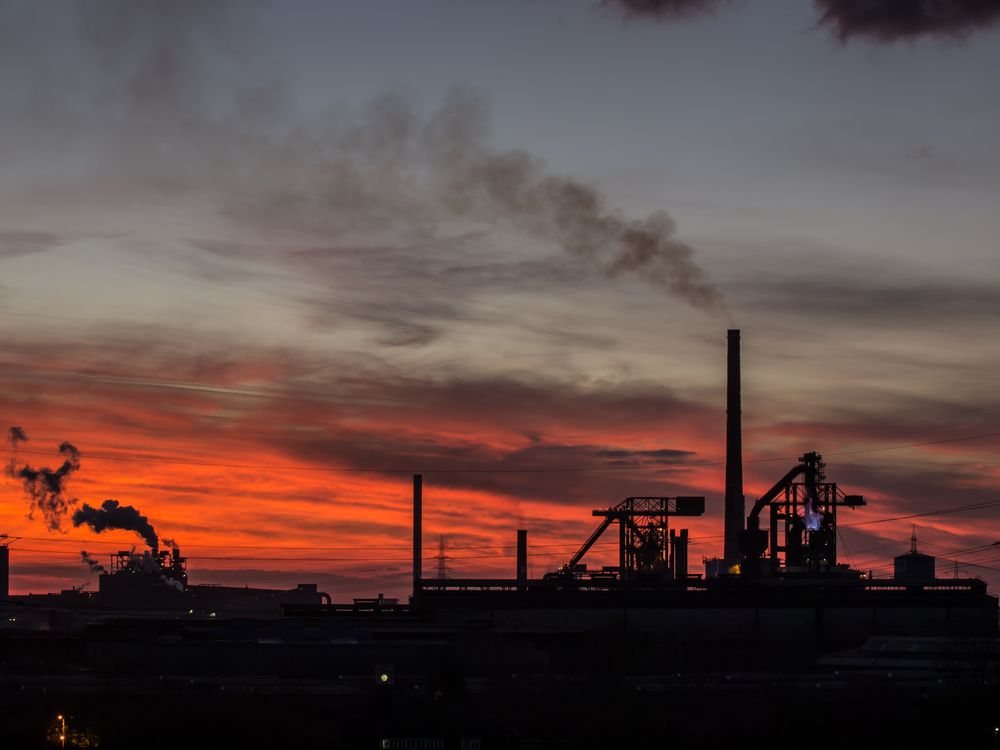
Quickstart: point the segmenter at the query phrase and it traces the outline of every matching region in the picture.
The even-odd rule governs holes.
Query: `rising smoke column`
[[[18,446],[21,442],[25,442],[29,439],[22,428],[18,426],[11,426],[8,430],[8,440],[13,449],[16,451]]]
[[[484,137],[488,129],[488,113],[479,96],[456,89],[447,96],[442,106],[422,125],[414,139],[415,150],[430,168],[431,182],[445,207],[458,217],[510,225],[529,234],[557,243],[563,250],[612,277],[628,272],[700,308],[718,311],[723,309],[721,295],[694,260],[694,249],[674,237],[676,225],[665,212],[655,212],[644,219],[628,219],[620,211],[607,206],[603,195],[597,188],[573,178],[550,173],[541,160],[521,150],[498,151],[491,148]]]
[[[73,444],[65,441],[59,445],[58,453],[66,458],[57,470],[44,467],[35,468],[27,464],[18,468],[16,454],[4,470],[8,477],[21,480],[26,495],[30,500],[29,518],[33,519],[36,512],[40,512],[49,530],[59,530],[63,519],[71,507],[78,502],[76,498],[68,498],[64,496],[65,484],[68,477],[80,468],[79,452]],[[9,441],[15,451],[19,443],[28,439],[24,431],[19,427],[11,427],[8,432]]]
[[[1000,20],[1000,4],[995,0],[814,0],[821,14],[820,23],[831,27],[842,42],[854,37],[863,37],[882,42],[910,40],[925,36],[950,37],[963,37],[974,30],[987,27]]]
[[[106,571],[105,567],[89,554],[89,552],[85,550],[80,551],[82,561],[86,564],[92,573],[105,573]]]
[[[17,462],[17,452],[20,444],[28,441],[28,437],[22,428],[18,426],[12,426],[8,429],[7,436],[7,441],[12,451],[12,456],[5,468],[5,473],[9,476],[13,476]]]
[[[147,517],[143,515],[133,506],[121,505],[117,500],[109,499],[103,502],[100,508],[95,508],[86,503],[72,514],[72,523],[77,527],[86,524],[97,534],[107,530],[118,529],[133,531],[142,538],[154,553],[158,552],[159,544],[158,537],[153,527],[149,522]]]
[[[12,477],[15,476],[17,461],[17,453],[19,444],[28,440],[28,437],[22,428],[18,426],[11,426],[7,432],[7,442],[12,451],[12,456],[5,467],[5,474]]]

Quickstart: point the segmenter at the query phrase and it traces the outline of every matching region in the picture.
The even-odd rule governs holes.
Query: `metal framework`
[[[134,550],[124,550],[110,554],[110,566],[108,575],[150,575],[176,581],[186,588],[188,581],[186,566],[187,558],[181,556],[179,546],[170,550],[161,550],[154,553],[148,552],[137,554]]]
[[[619,564],[616,570],[604,570],[601,575],[625,581],[647,574],[674,575],[681,570],[686,578],[686,532],[678,536],[669,533],[669,516],[699,516],[704,514],[705,497],[629,497],[613,507],[593,510],[593,515],[604,519],[572,558],[555,575],[578,576],[587,572],[581,561],[590,549],[613,523],[619,523]],[[683,553],[683,564],[676,558]]]
[[[837,508],[842,507],[857,508],[866,504],[861,495],[845,495],[834,483],[825,481],[825,465],[817,452],[803,454],[798,465],[794,467],[756,502],[749,515],[743,541],[743,574],[758,575],[762,572],[761,562],[765,561],[770,575],[805,573],[812,575],[835,573],[838,569],[837,550]],[[769,511],[769,526],[766,532],[760,528],[760,514],[766,507]]]

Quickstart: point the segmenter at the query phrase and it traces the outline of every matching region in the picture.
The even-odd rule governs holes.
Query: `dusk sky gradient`
[[[0,427],[23,427],[16,464],[57,467],[64,439],[80,449],[80,469],[66,479],[66,497],[95,506],[110,498],[136,507],[189,555],[191,582],[287,587],[314,580],[336,597],[409,593],[410,471],[425,473],[425,571],[444,533],[452,575],[513,575],[514,529],[528,528],[533,575],[558,567],[596,525],[589,511],[633,495],[706,495],[708,514],[691,522],[693,570],[721,551],[726,328],[742,328],[745,474],[748,499],[759,495],[809,449],[825,454],[829,478],[870,504],[841,518],[846,524],[1000,500],[1000,247],[1000,27],[990,19],[938,33],[844,32],[823,10],[852,3],[758,0],[706,3],[681,15],[628,12],[627,3],[586,0],[368,0],[356,2],[103,2],[0,3]],[[30,509],[19,482],[6,476],[0,484],[0,532],[24,538],[12,545],[12,592],[43,592],[97,580],[79,559],[142,543],[130,533],[48,528]],[[916,519],[921,550],[940,555],[938,574],[979,575],[1000,589],[1000,553],[951,554],[1000,540],[1000,506]],[[843,527],[842,560],[880,573],[909,543],[911,520]]]

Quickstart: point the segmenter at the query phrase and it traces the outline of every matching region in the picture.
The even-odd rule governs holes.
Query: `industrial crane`
[[[572,558],[556,572],[546,577],[572,578],[586,572],[581,560],[607,529],[616,521],[619,525],[619,564],[615,570],[589,574],[604,577],[616,576],[620,582],[647,575],[664,576],[679,580],[687,579],[687,529],[682,529],[679,535],[668,528],[669,516],[699,516],[704,513],[705,497],[685,497],[630,497],[612,507],[593,510],[593,515],[604,519]]]

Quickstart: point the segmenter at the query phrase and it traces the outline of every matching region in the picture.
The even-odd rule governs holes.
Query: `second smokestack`
[[[741,408],[740,333],[740,329],[729,329],[727,339],[727,419],[726,442],[726,469],[724,531],[724,557],[728,567],[736,563],[741,559],[739,540],[744,527],[745,507],[743,489],[742,461]]]
[[[518,581],[527,581],[528,575],[527,530],[519,529],[516,533],[517,546],[516,549],[517,554],[516,559],[516,577]]]
[[[419,596],[422,585],[421,581],[422,577],[422,475],[414,473],[413,478],[413,599],[416,600]]]

